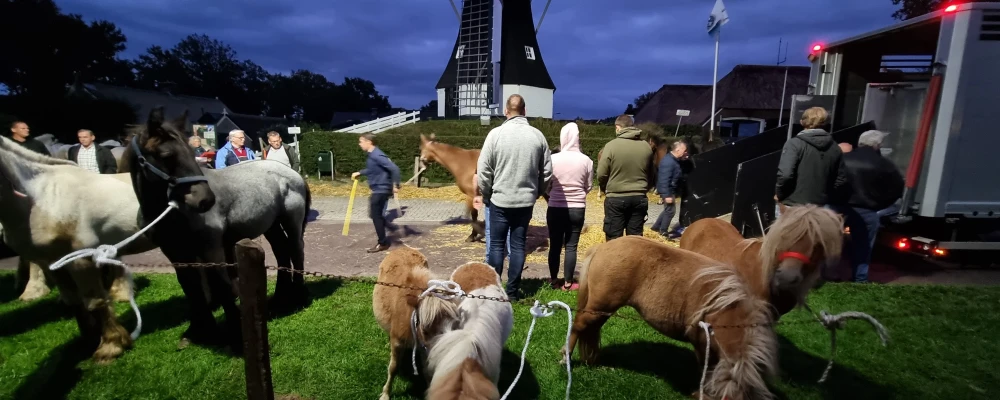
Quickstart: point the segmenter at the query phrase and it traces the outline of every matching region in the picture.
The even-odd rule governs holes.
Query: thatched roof
[[[785,109],[790,108],[789,97],[794,94],[806,94],[810,69],[804,66],[737,65],[732,71],[719,80],[717,87],[717,96],[716,109],[771,110],[781,109],[782,90],[786,67],[788,71],[787,87],[785,89]],[[677,124],[676,109],[691,109],[691,115],[685,119],[684,124],[701,124],[708,120],[711,113],[711,104],[712,94],[711,85],[664,85],[642,109],[635,116],[636,122],[652,122],[662,124]]]

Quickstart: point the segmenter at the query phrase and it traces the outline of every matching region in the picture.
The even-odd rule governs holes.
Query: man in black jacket
[[[23,121],[16,121],[10,125],[11,139],[18,143],[22,146],[37,153],[50,156],[50,152],[44,144],[30,137],[30,133],[28,125]]]
[[[79,144],[71,147],[68,151],[67,158],[71,161],[75,162],[82,168],[101,174],[113,174],[117,173],[117,162],[110,150],[95,143],[96,138],[92,131],[86,129],[82,129],[77,132]]]
[[[669,153],[661,159],[658,169],[656,188],[657,192],[663,201],[664,209],[651,228],[670,240],[676,237],[669,231],[669,227],[675,214],[676,206],[680,201],[678,190],[678,183],[682,174],[682,170],[680,162],[687,159],[688,155],[687,144],[679,139],[671,144]]]
[[[828,113],[821,107],[814,107],[804,111],[800,122],[804,130],[785,143],[779,162],[775,192],[778,205],[777,215],[784,206],[811,204],[822,206],[836,205],[841,199],[836,198],[848,182],[842,163],[843,151],[833,140],[830,134],[821,128],[827,123]]]
[[[843,156],[844,166],[850,184],[847,195],[847,207],[843,208],[846,223],[850,230],[851,240],[851,261],[853,269],[853,281],[858,282],[867,282],[869,264],[872,250],[880,224],[878,212],[890,206],[901,198],[904,186],[903,176],[895,164],[881,155],[880,146],[886,134],[875,130],[870,130],[860,135],[857,148]]]

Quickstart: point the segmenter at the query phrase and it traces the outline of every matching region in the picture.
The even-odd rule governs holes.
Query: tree
[[[626,109],[623,114],[630,115],[635,115],[636,111],[636,110],[633,105],[634,104],[628,104]]]
[[[892,0],[892,4],[900,6],[900,8],[892,14],[892,18],[899,20],[905,20],[920,16],[937,10],[942,2],[941,0]]]
[[[652,91],[643,94],[634,99],[633,103],[635,111],[636,112],[640,111],[656,93],[656,91]]]
[[[43,98],[62,95],[67,84],[72,82],[76,74],[80,74],[83,80],[127,84],[133,79],[127,62],[118,58],[118,54],[125,49],[126,37],[113,23],[106,21],[95,21],[89,24],[83,21],[81,16],[63,14],[52,0],[10,0],[0,2],[0,15],[5,15],[4,22],[0,27],[0,50],[4,60],[0,65],[0,81],[12,95],[30,95],[37,98]]]
[[[429,113],[433,115],[437,115],[438,105],[438,101],[435,99],[429,102],[421,107],[420,110],[421,113]]]

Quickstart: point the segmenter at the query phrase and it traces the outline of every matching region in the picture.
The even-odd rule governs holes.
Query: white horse
[[[4,228],[4,241],[19,255],[32,263],[47,266],[74,251],[122,241],[139,230],[139,204],[130,184],[121,177],[103,175],[84,170],[72,162],[40,155],[24,148],[6,137],[0,140],[0,221]],[[43,270],[47,278],[52,278],[59,288],[63,301],[76,308],[77,322],[83,336],[90,338],[100,337],[100,344],[94,354],[95,361],[109,362],[132,345],[132,338],[116,319],[109,293],[112,280],[123,273],[118,267],[97,268],[90,258],[82,258],[54,271]],[[143,252],[156,248],[147,238],[141,237],[119,251],[119,255]],[[121,290],[131,291],[131,286]]]
[[[430,341],[427,365],[428,374],[432,377],[427,393],[427,399],[439,400],[465,398],[488,399],[499,399],[500,395],[497,386],[503,349],[513,327],[513,310],[510,303],[472,298],[463,298],[459,306],[459,319],[458,328],[437,336]],[[506,294],[502,288],[500,278],[493,268],[481,263],[468,263],[458,267],[450,278],[471,296],[481,295],[506,299]]]

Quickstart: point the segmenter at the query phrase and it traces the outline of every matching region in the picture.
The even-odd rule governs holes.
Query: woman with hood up
[[[584,224],[587,193],[591,190],[593,183],[593,161],[581,151],[578,125],[572,122],[565,125],[560,131],[560,152],[551,155],[552,171],[552,178],[548,193],[547,222],[550,242],[548,262],[551,276],[550,283],[554,288],[557,284],[561,250],[565,247],[566,252],[563,290],[576,290],[579,286],[574,275],[577,262],[577,247]]]

